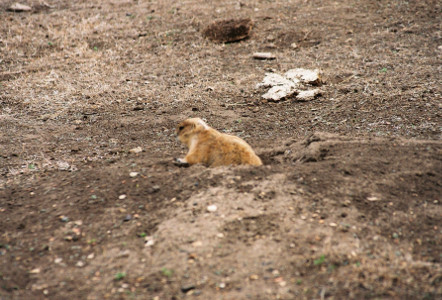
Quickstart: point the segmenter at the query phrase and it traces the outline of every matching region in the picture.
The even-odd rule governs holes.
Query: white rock
[[[318,89],[315,89],[311,90],[299,91],[298,95],[296,97],[297,100],[300,101],[308,101],[312,100],[322,92]]]
[[[211,212],[215,212],[217,210],[217,206],[215,205],[209,205],[207,208],[208,211]]]
[[[90,253],[87,257],[87,259],[91,260],[92,259],[94,258],[94,253]]]
[[[63,259],[61,258],[55,258],[54,263],[58,264],[62,262]]]
[[[145,245],[146,247],[150,247],[154,245],[155,243],[155,242],[152,236],[148,236],[146,237],[145,238]]]
[[[268,52],[255,52],[257,53],[253,53],[253,58],[258,59],[263,59],[261,60],[270,59],[274,59],[277,57],[273,54]]]
[[[57,161],[56,163],[58,167],[59,170],[69,170],[70,166],[71,165],[67,162],[63,161]]]
[[[299,80],[294,81],[290,80],[283,76],[279,74],[275,73],[266,73],[264,78],[262,82],[258,84],[257,83],[257,88],[264,87],[266,88],[275,86],[284,85],[296,87],[299,82]]]
[[[130,149],[129,152],[137,154],[143,151],[144,150],[140,147],[135,147],[137,148]]]
[[[381,200],[379,198],[375,196],[370,196],[372,197],[368,197],[367,200],[372,202]]]
[[[36,268],[30,271],[28,272],[32,274],[36,274],[40,273],[41,269],[40,271],[40,268]]]
[[[295,88],[293,86],[287,85],[276,85],[278,86],[274,86],[268,90],[268,92],[262,95],[262,98],[269,100],[277,101],[288,97],[293,95],[293,94],[297,92]]]
[[[138,176],[139,173],[137,172],[131,172],[130,171],[129,176],[133,178],[137,176]]]
[[[125,198],[128,197],[124,194],[120,194],[122,195],[119,195],[118,199],[121,200],[127,199]]]
[[[314,84],[318,84],[320,81],[320,77],[319,70],[311,70],[300,68],[296,68],[298,69],[292,69],[288,71],[285,73],[285,77],[291,80],[297,80],[295,79],[302,81],[303,83]]]
[[[269,88],[269,90],[261,97],[267,100],[276,101],[296,95],[297,100],[302,101],[306,101],[311,100],[321,93],[320,89],[306,90],[307,86],[305,85],[313,85],[320,84],[320,75],[318,70],[310,70],[300,68],[296,69],[292,69],[288,71],[283,75],[275,73],[266,73],[266,75],[261,83],[257,84],[256,88]]]
[[[16,12],[20,12],[31,11],[31,7],[29,6],[18,3],[14,3],[7,9],[10,11]]]
[[[85,263],[83,261],[79,261],[75,264],[77,265],[75,266],[80,268],[85,266]]]
[[[192,243],[192,246],[195,247],[201,247],[203,245],[202,241],[196,241]]]

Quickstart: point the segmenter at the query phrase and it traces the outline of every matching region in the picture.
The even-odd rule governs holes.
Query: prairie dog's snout
[[[253,150],[245,141],[238,137],[221,133],[207,125],[201,118],[190,118],[178,124],[176,128],[176,133],[179,140],[189,148],[189,152],[184,159],[177,159],[177,164],[182,165],[191,165],[200,163],[209,166],[234,165],[246,164],[253,165],[262,165],[260,158],[255,154]]]

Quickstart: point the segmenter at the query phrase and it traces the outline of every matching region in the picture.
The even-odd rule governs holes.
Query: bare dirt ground
[[[441,1],[368,0],[317,1],[177,1],[31,1],[24,2],[33,10],[21,13],[6,11],[13,1],[0,1],[0,299],[434,299],[442,298],[441,237],[441,153]],[[200,117],[219,130],[237,135],[249,142],[266,164],[262,167],[178,168],[171,162],[186,152],[174,137],[174,125],[188,117]],[[322,95],[313,101],[299,102],[290,99],[277,103],[265,102],[255,87],[269,70],[280,73],[298,67],[321,70],[323,78]],[[252,18],[254,25],[249,38],[237,43],[219,44],[206,39],[201,33],[213,20]],[[272,52],[276,60],[254,60],[253,52]],[[136,147],[142,147],[140,154],[129,151]],[[207,211],[209,205],[216,205],[216,211]]]

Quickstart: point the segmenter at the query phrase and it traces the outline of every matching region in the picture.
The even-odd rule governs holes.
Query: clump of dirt
[[[248,38],[250,34],[251,30],[253,26],[253,21],[248,18],[246,19],[236,19],[224,20],[216,21],[211,24],[203,31],[203,35],[213,41],[223,43],[236,42]]]

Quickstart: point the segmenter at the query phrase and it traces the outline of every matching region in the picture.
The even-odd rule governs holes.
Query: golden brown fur
[[[189,148],[189,151],[184,159],[176,159],[178,165],[191,165],[200,163],[206,166],[211,167],[226,165],[236,165],[245,164],[257,166],[262,165],[261,159],[255,154],[253,150],[245,141],[238,137],[222,133],[208,126],[205,122],[198,118],[191,118],[182,122],[177,126],[176,130],[179,140]]]

